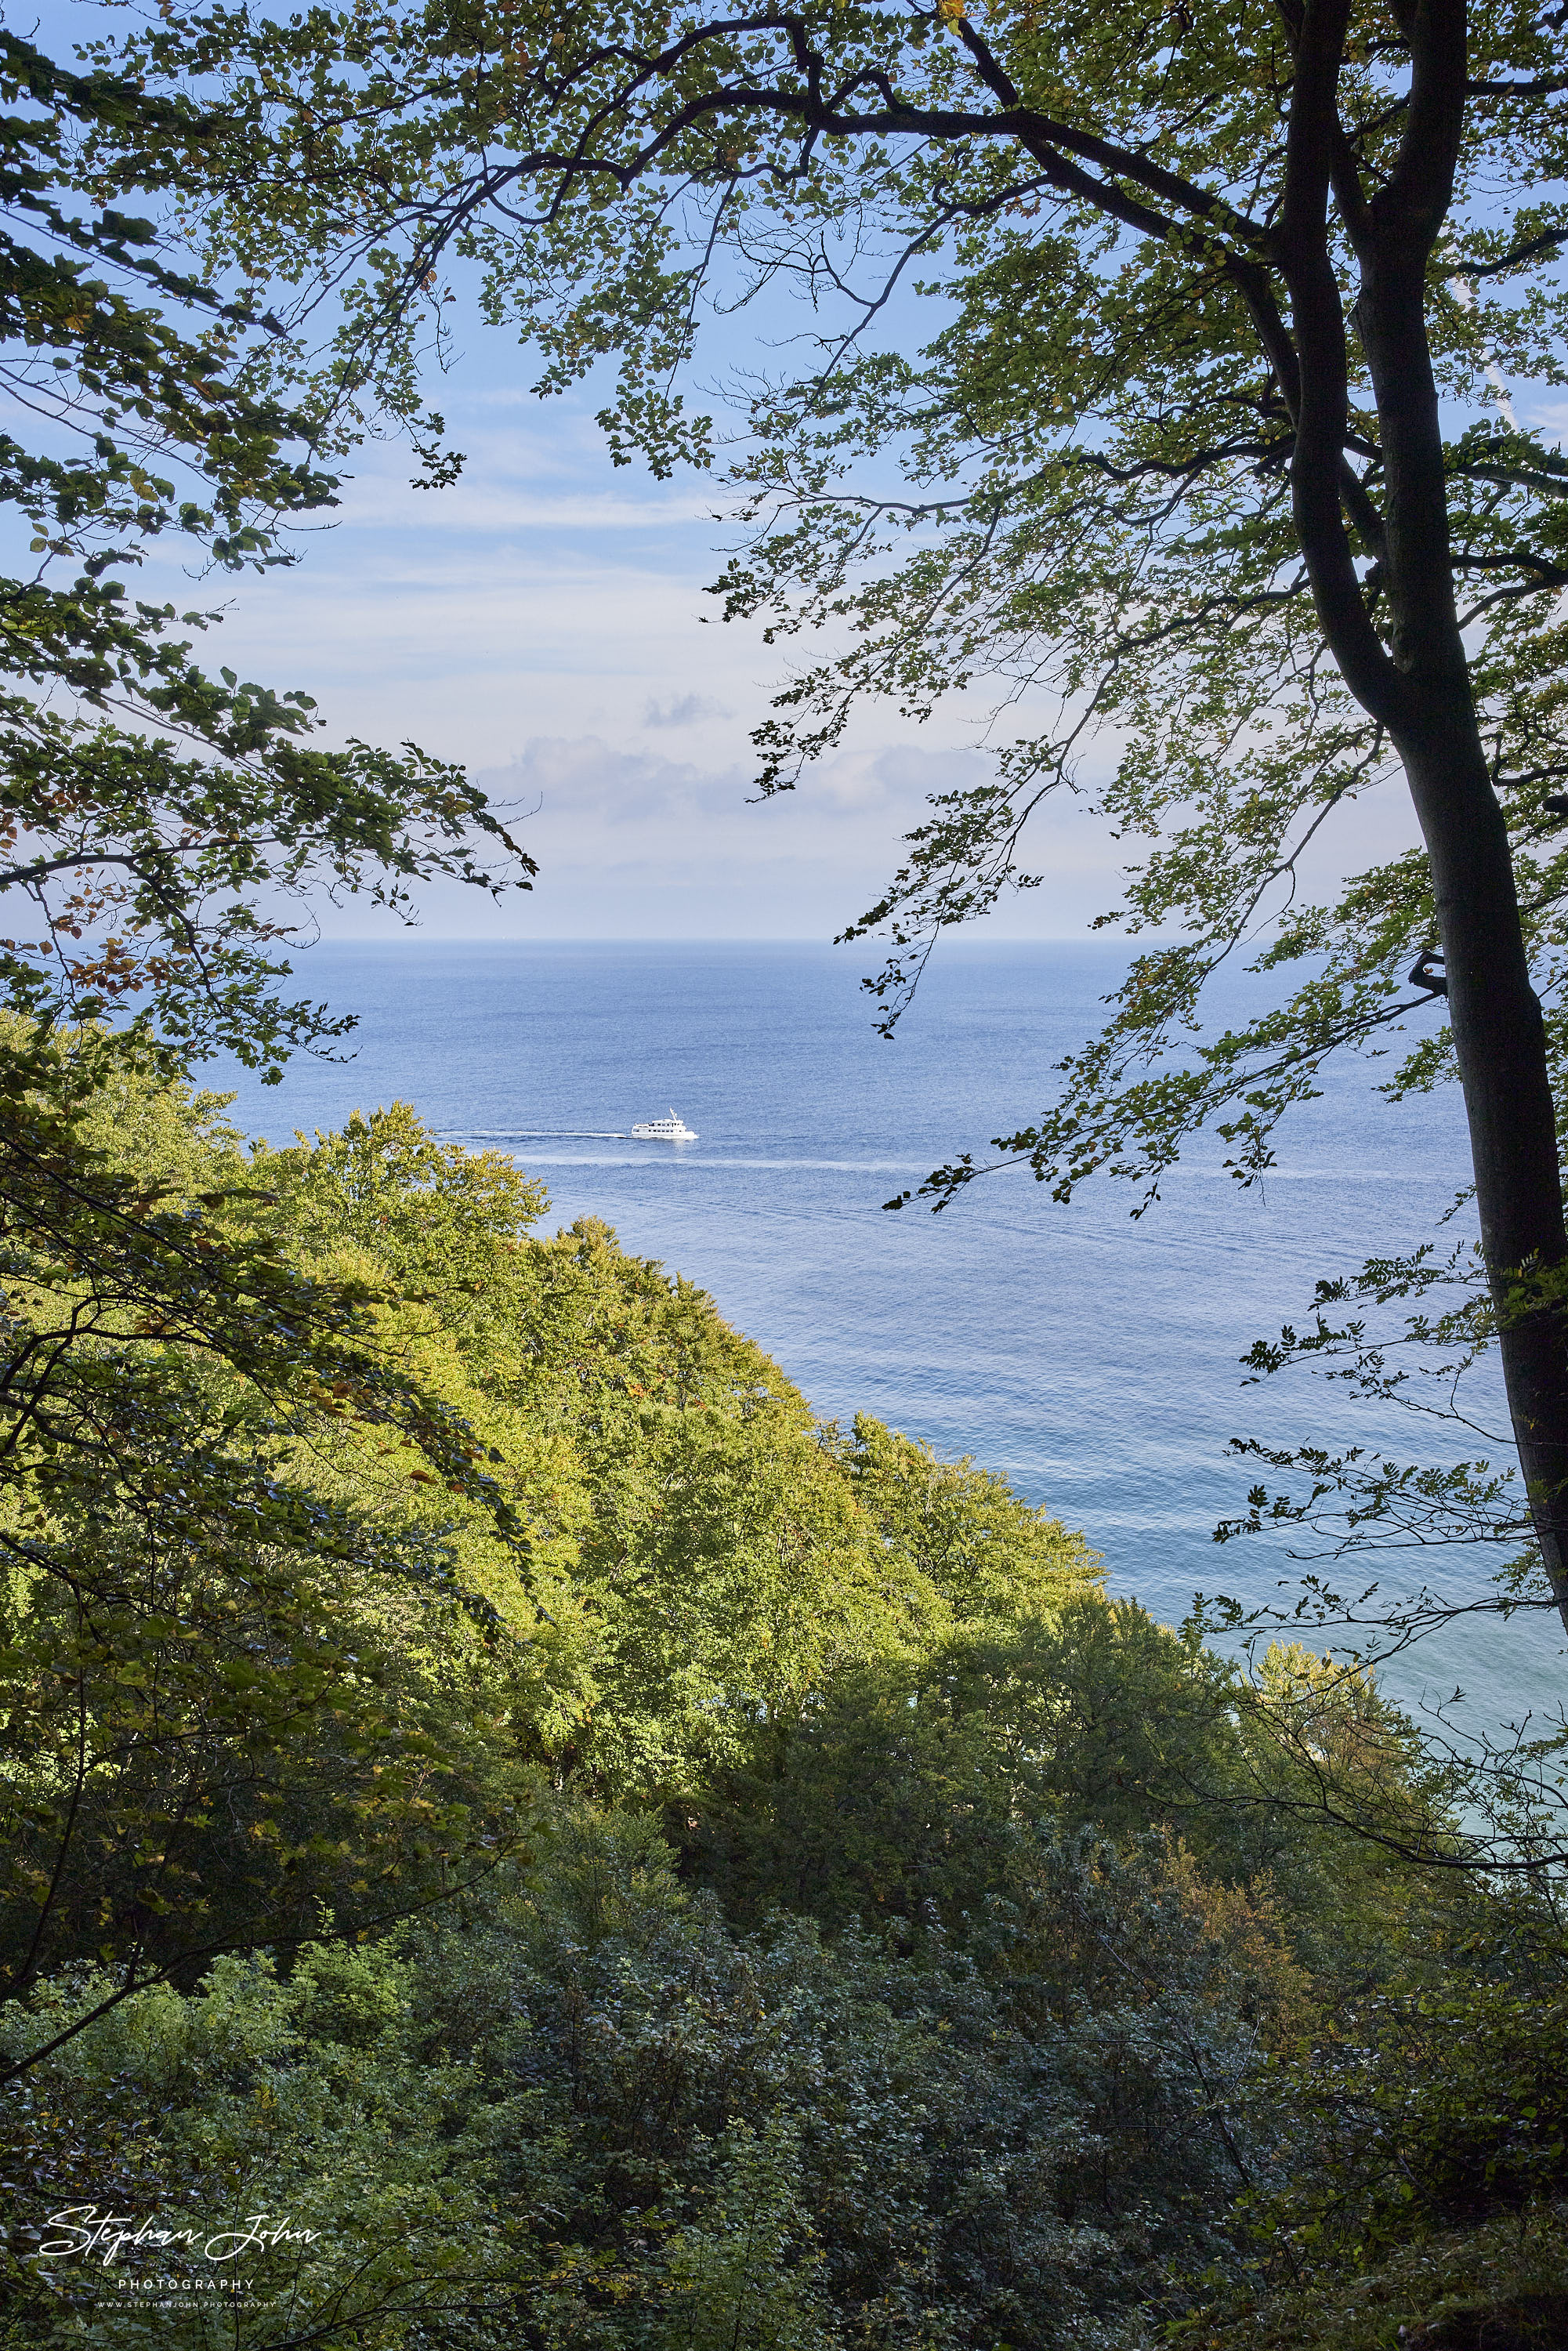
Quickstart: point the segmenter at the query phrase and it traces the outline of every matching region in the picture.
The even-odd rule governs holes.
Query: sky
[[[706,590],[729,537],[711,488],[691,475],[665,484],[612,463],[590,413],[597,400],[538,402],[529,392],[530,357],[497,330],[476,327],[451,375],[430,390],[467,463],[455,486],[429,493],[408,486],[414,461],[401,444],[358,452],[331,527],[301,535],[298,567],[264,579],[205,584],[226,611],[204,659],[317,697],[329,740],[413,741],[465,766],[517,818],[516,828],[542,870],[531,893],[492,907],[456,885],[424,893],[422,922],[428,936],[831,938],[873,903],[898,863],[900,836],[924,815],[925,796],[985,773],[979,701],[940,710],[924,726],[886,706],[864,714],[848,740],[789,797],[757,802],[750,735],[788,669],[758,624],[726,624]],[[1031,825],[1028,856],[1043,886],[1007,899],[986,927],[992,937],[1073,937],[1118,896],[1116,847],[1082,803],[1060,799]],[[1397,798],[1343,842],[1335,864],[1354,866],[1412,838]],[[322,914],[327,936],[389,935],[390,918],[355,906]],[[193,583],[169,579],[166,592],[188,604]]]
[[[465,766],[517,819],[515,828],[542,869],[529,897],[491,909],[462,889],[425,893],[425,928],[434,935],[475,929],[493,935],[810,938],[831,937],[873,901],[895,864],[898,836],[923,813],[925,795],[985,771],[972,749],[973,716],[954,713],[924,728],[880,712],[794,796],[757,802],[749,732],[764,716],[783,664],[753,627],[726,626],[704,586],[716,575],[724,530],[700,482],[654,483],[636,469],[613,467],[587,411],[530,397],[528,356],[484,333],[476,362],[433,392],[468,464],[456,486],[433,493],[408,487],[413,461],[401,445],[361,451],[332,528],[303,535],[298,569],[222,589],[227,615],[204,658],[317,696],[328,738],[407,739]],[[1014,936],[1062,935],[1113,885],[1094,825],[1081,818],[1061,825],[1050,907],[1032,893],[1005,929]],[[337,936],[385,929],[384,919],[352,909],[323,926]]]
[[[987,771],[974,748],[979,709],[953,709],[924,726],[876,711],[795,795],[757,801],[750,731],[764,716],[785,664],[755,626],[726,624],[705,586],[716,576],[727,535],[711,487],[690,476],[666,484],[611,462],[591,413],[598,399],[541,402],[529,392],[530,358],[501,333],[479,326],[450,377],[430,388],[467,464],[458,484],[442,491],[414,491],[406,445],[375,444],[356,453],[330,527],[300,534],[297,568],[237,582],[143,577],[179,603],[221,603],[225,617],[201,650],[205,663],[315,695],[330,740],[413,741],[468,768],[517,818],[516,829],[542,870],[531,893],[492,908],[459,886],[425,892],[423,925],[430,935],[829,938],[873,903],[896,864],[899,836],[924,814],[925,796]],[[1072,936],[1115,893],[1113,861],[1092,820],[1066,810],[1037,845],[1051,878],[992,926],[996,936]],[[356,906],[322,915],[327,935],[387,935],[389,919]]]

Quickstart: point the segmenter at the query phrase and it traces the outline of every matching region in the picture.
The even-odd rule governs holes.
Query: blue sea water
[[[549,1186],[552,1225],[591,1213],[613,1224],[626,1247],[692,1277],[781,1364],[824,1416],[867,1411],[952,1455],[971,1454],[1090,1536],[1115,1587],[1178,1622],[1198,1589],[1266,1602],[1294,1573],[1276,1535],[1214,1546],[1215,1521],[1240,1507],[1253,1473],[1226,1456],[1229,1437],[1388,1444],[1402,1459],[1436,1442],[1315,1381],[1247,1386],[1239,1360],[1250,1342],[1304,1314],[1315,1280],[1424,1238],[1467,1179],[1463,1114],[1452,1093],[1391,1107],[1375,1093],[1377,1069],[1349,1061],[1281,1136],[1278,1165],[1260,1189],[1239,1191],[1212,1144],[1164,1181],[1161,1202],[1138,1222],[1126,1186],[1092,1186],[1062,1207],[1019,1169],[987,1178],[938,1217],[915,1203],[892,1216],[880,1204],[943,1163],[1025,1123],[1054,1093],[1054,1065],[1092,1029],[1121,967],[1117,951],[1094,944],[964,944],[936,960],[894,1042],[878,1039],[852,955],[810,945],[461,943],[417,940],[316,948],[298,968],[306,990],[361,1019],[350,1061],[295,1061],[277,1088],[227,1071],[240,1124],[276,1142],[401,1098],[445,1136],[507,1150]],[[1391,1681],[1410,1703],[1435,1702],[1461,1683],[1478,1716],[1497,1723],[1560,1704],[1563,1644],[1543,1618],[1444,1635],[1395,1668]],[[677,1147],[626,1140],[631,1124],[675,1107],[700,1139]],[[1473,1559],[1425,1559],[1385,1573],[1462,1583],[1484,1572]]]

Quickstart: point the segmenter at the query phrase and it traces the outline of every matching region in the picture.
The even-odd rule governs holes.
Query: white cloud
[[[901,836],[925,815],[925,793],[985,771],[974,753],[845,755],[793,792],[759,803],[745,761],[680,759],[591,734],[531,737],[507,765],[476,771],[476,778],[541,868],[533,889],[494,904],[454,885],[423,893],[422,927],[429,936],[831,938],[881,894],[900,859]],[[998,929],[1015,935],[1047,936],[1082,931],[1084,915],[1114,893],[1102,841],[1070,810],[1037,844],[1052,869],[1050,886],[1010,901]],[[330,936],[386,935],[388,921],[353,906],[322,919]],[[854,950],[870,964],[878,956],[873,945]]]
[[[644,725],[651,728],[685,728],[710,719],[727,719],[735,715],[728,707],[709,697],[692,693],[671,698],[667,705],[661,704],[656,698],[649,698],[644,716]]]

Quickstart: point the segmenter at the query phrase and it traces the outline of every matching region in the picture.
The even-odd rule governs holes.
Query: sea
[[[1487,1554],[1429,1552],[1333,1567],[1298,1530],[1214,1542],[1216,1523],[1241,1512],[1259,1473],[1230,1440],[1382,1448],[1396,1460],[1477,1458],[1485,1436],[1360,1401],[1343,1384],[1299,1374],[1257,1384],[1241,1362],[1252,1342],[1306,1320],[1315,1284],[1428,1237],[1468,1180],[1463,1111],[1452,1089],[1393,1105],[1378,1093],[1391,1064],[1347,1058],[1281,1130],[1267,1179],[1246,1190],[1225,1170],[1223,1144],[1203,1137],[1143,1217],[1133,1186],[1094,1181],[1062,1206],[1017,1165],[977,1181],[939,1216],[916,1200],[894,1214],[883,1205],[941,1165],[1030,1123],[1061,1086],[1056,1066],[1097,1027],[1127,952],[1104,943],[960,942],[936,955],[892,1042],[878,1036],[861,951],[799,944],[437,941],[416,934],[383,943],[323,944],[298,960],[298,989],[360,1021],[342,1060],[296,1058],[277,1087],[225,1067],[206,1081],[234,1090],[233,1119],[275,1144],[402,1099],[443,1138],[506,1152],[549,1186],[548,1228],[590,1215],[612,1224],[625,1247],[693,1280],[785,1369],[824,1419],[869,1413],[953,1458],[969,1456],[1089,1536],[1113,1588],[1179,1624],[1200,1593],[1290,1610],[1305,1573],[1360,1592],[1376,1572],[1390,1594],[1423,1582],[1462,1598],[1484,1590]],[[1563,1636],[1546,1615],[1466,1619],[1389,1664],[1385,1686],[1433,1726],[1495,1728],[1556,1718],[1565,1686]],[[631,1125],[675,1109],[698,1138],[683,1145],[630,1140]],[[1480,1379],[1470,1406],[1484,1429],[1506,1428],[1495,1378]],[[1217,1019],[1245,1009],[1247,979],[1220,993]]]

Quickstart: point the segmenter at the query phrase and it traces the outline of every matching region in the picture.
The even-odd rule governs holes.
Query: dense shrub
[[[33,2173],[10,2247],[18,2326],[42,2341],[84,2320],[105,2345],[227,2338],[259,2346],[329,2320],[361,2343],[397,2343],[414,2311],[423,2341],[641,2344],[730,2339],[746,2306],[744,2341],[1051,2346],[1091,2339],[1097,2325],[1161,2286],[1174,2254],[1225,2258],[1228,2208],[1270,2154],[1248,2096],[1264,2046],[1258,2014],[1288,1969],[1264,1922],[1213,1911],[1190,1867],[1153,1852],[1128,1859],[1089,1839],[1041,1844],[1035,1912],[998,1920],[983,1960],[956,1952],[934,1927],[906,1953],[857,1927],[827,1942],[815,1924],[779,1913],[747,1934],[727,1928],[711,1895],[684,1890],[648,1821],[568,1813],[555,1823],[548,1861],[453,1916],[377,1945],[313,1944],[285,1978],[262,1959],[225,1961],[189,1996],[162,1988],[124,2004],[10,2094],[10,2161]],[[114,2195],[227,2231],[261,2208],[320,2232],[245,2261],[255,2303],[179,2315],[121,2307],[100,2269],[34,2255],[53,2210],[101,2201],[93,2150],[130,2128],[140,2135]],[[12,2029],[12,2042],[95,1986],[59,1990]],[[39,2116],[70,2112],[76,2150],[40,2138]]]

